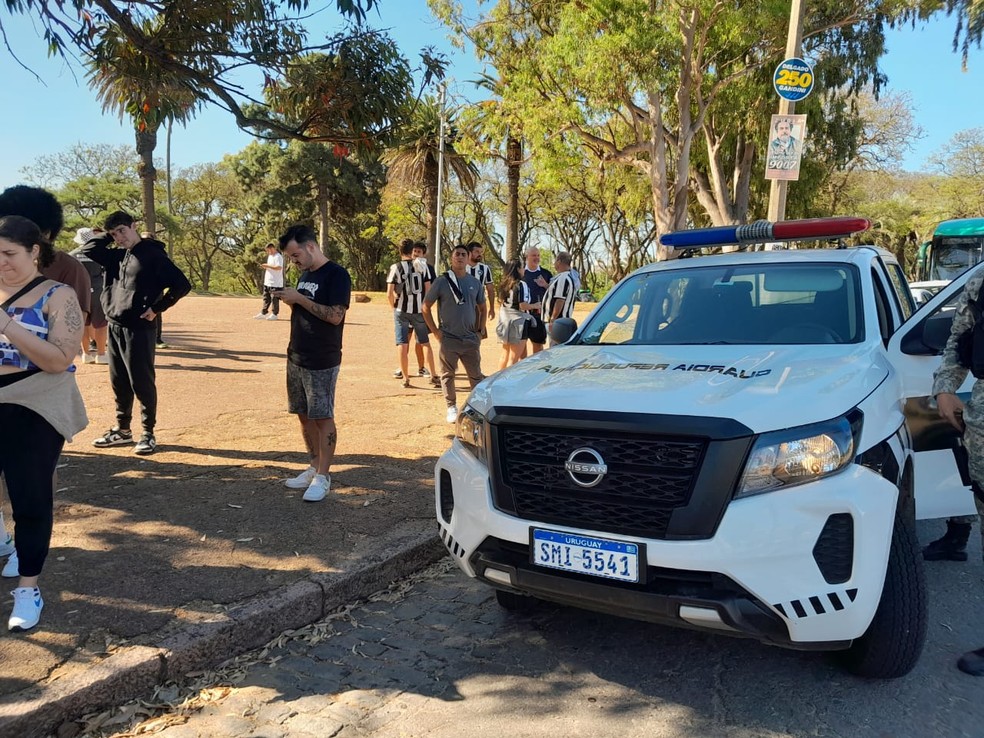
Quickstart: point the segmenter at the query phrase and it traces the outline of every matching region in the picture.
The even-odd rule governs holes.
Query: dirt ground
[[[285,352],[289,330],[289,307],[283,310],[279,321],[253,321],[260,298],[189,296],[164,315],[164,337],[171,347],[157,352],[159,411],[156,455],[138,458],[129,447],[99,450],[90,443],[114,423],[113,403],[106,366],[79,365],[78,377],[91,425],[67,445],[58,471],[53,545],[40,583],[45,602],[41,625],[29,634],[0,634],[0,697],[64,676],[98,661],[124,643],[145,643],[180,624],[315,572],[330,571],[341,562],[371,548],[374,537],[406,520],[432,518],[432,465],[452,439],[441,392],[417,377],[409,390],[391,376],[396,364],[390,309],[378,293],[370,303],[353,303],[347,319],[336,403],[339,439],[329,499],[312,505],[280,483],[306,466],[296,419],[286,412],[284,382]],[[498,364],[500,345],[485,341],[482,365],[489,374]],[[459,375],[459,405],[467,395],[467,380]],[[7,618],[9,601],[0,613]]]

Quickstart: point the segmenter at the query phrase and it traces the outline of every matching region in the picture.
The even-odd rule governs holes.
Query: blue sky
[[[0,48],[0,65],[7,99],[13,103],[0,118],[0,139],[3,143],[3,154],[0,158],[0,189],[24,180],[19,170],[41,156],[66,150],[76,142],[133,145],[132,126],[102,112],[87,88],[79,68],[45,56],[44,44],[28,19],[1,11],[8,40],[20,59],[42,79],[18,66],[6,51]],[[954,21],[946,17],[927,26],[889,32],[889,52],[881,65],[889,78],[889,91],[908,91],[913,99],[915,120],[926,134],[906,156],[904,166],[912,171],[924,167],[925,159],[959,131],[984,125],[984,51],[973,49],[967,73],[961,70],[960,56],[950,51]],[[450,74],[463,93],[472,87],[466,83],[477,76],[478,66],[471,55],[451,49],[444,29],[430,17],[425,0],[382,0],[380,14],[371,16],[372,26],[388,28],[405,54],[412,57],[422,46],[433,45],[445,51],[452,59]],[[202,111],[186,128],[175,127],[172,140],[172,159],[175,167],[220,160],[225,154],[242,149],[251,138],[237,129],[230,114],[214,107]],[[157,152],[163,159],[162,139]]]

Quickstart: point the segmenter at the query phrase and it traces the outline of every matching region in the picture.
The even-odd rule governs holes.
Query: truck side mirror
[[[940,310],[917,324],[901,341],[900,346],[903,353],[911,355],[941,355],[949,337],[955,310]]]
[[[577,322],[571,318],[559,318],[551,323],[550,328],[550,336],[553,341],[558,344],[566,343],[573,335],[577,329]]]

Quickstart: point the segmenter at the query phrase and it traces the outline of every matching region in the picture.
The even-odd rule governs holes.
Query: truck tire
[[[901,512],[896,517],[882,594],[874,617],[866,632],[847,650],[838,654],[847,671],[862,677],[876,679],[891,679],[904,676],[915,666],[923,649],[927,628],[927,595],[920,550],[911,517]]]

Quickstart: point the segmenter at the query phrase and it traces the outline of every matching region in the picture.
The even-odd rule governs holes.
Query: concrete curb
[[[281,632],[313,623],[339,606],[364,597],[440,559],[446,552],[435,533],[433,521],[420,521],[392,531],[375,545],[373,553],[355,560],[337,572],[312,575],[233,606],[213,620],[191,624],[161,641],[157,646],[128,646],[80,674],[13,694],[0,702],[0,738],[45,738],[64,724],[89,713],[150,694],[156,685],[181,678],[186,673],[211,667],[225,660],[265,644]]]

